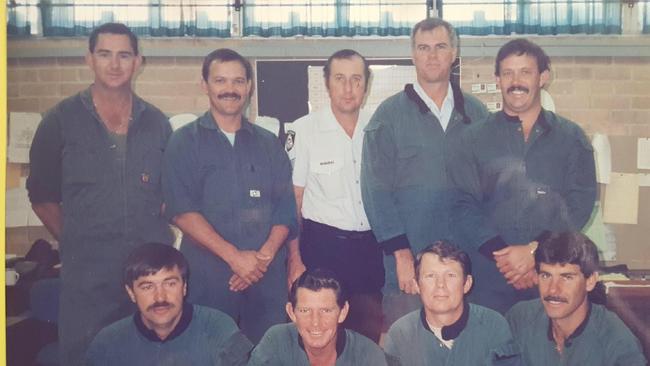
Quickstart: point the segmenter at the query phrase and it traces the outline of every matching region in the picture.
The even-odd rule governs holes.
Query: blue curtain
[[[7,25],[7,35],[12,36],[19,36],[30,35],[32,31],[32,19],[38,10],[37,9],[37,1],[24,1],[20,2],[14,1],[7,1],[6,7]]]
[[[463,0],[443,0],[442,14],[444,18],[452,23],[458,30],[460,34],[479,35],[535,34],[544,35],[567,34],[621,34],[621,3],[617,0],[567,0],[563,1],[551,0],[506,0],[502,1],[486,0],[473,1]]]
[[[308,36],[400,36],[409,35],[413,24],[426,17],[426,0],[297,0],[293,1],[279,0],[247,0],[244,7],[243,36],[275,37]]]
[[[643,6],[641,9],[641,24],[643,24],[643,33],[648,34],[650,34],[650,1],[646,0],[643,2]]]
[[[120,22],[126,24],[137,34],[141,36],[175,36],[230,37],[230,8],[228,0],[40,0],[39,4],[44,36],[86,36],[97,26],[107,22]],[[10,19],[9,28],[13,24]]]

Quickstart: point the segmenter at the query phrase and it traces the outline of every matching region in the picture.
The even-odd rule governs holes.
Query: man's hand
[[[526,289],[531,288],[537,285],[537,274],[535,270],[533,269],[525,274],[516,282],[512,284],[515,289],[522,290]]]
[[[262,273],[258,280],[262,277],[265,272],[267,271],[268,267],[273,259],[273,256],[259,252],[254,252],[257,262],[256,266],[258,270]],[[241,277],[237,274],[233,274],[229,281],[229,290],[236,292],[242,291],[251,286],[253,284],[247,282]]]
[[[408,294],[418,294],[419,290],[415,278],[414,259],[411,251],[408,247],[404,249],[396,250],[394,254],[396,262],[396,266],[397,278],[400,290]]]
[[[493,252],[497,267],[504,276],[508,283],[512,285],[516,283],[529,272],[534,270],[534,259],[530,245],[512,245],[497,251]]]
[[[228,263],[232,271],[236,275],[249,286],[258,281],[262,278],[263,274],[266,270],[266,267],[260,266],[260,261],[257,256],[258,252],[250,250],[238,250],[236,253]]]
[[[294,281],[298,279],[302,273],[306,271],[306,268],[299,255],[297,256],[289,256],[287,262],[287,281],[288,289],[290,289]]]

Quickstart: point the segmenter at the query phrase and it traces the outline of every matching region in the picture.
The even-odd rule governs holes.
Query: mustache
[[[564,298],[556,296],[545,296],[543,299],[543,300],[548,302],[550,301],[559,302],[568,303],[568,300]]]
[[[238,99],[238,100],[242,98],[241,95],[240,95],[236,93],[222,93],[217,96],[218,99],[230,98],[234,98]]]
[[[515,85],[513,86],[512,86],[507,89],[507,93],[509,93],[515,91],[522,91],[526,93],[529,93],[529,89],[523,86]]]
[[[154,309],[163,307],[164,308],[170,308],[174,305],[168,302],[164,301],[165,302],[156,302],[154,303],[148,307],[147,306],[147,311],[149,311],[154,310]]]

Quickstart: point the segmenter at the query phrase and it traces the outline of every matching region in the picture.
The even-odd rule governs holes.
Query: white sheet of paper
[[[6,227],[42,226],[43,224],[33,211],[28,197],[28,193],[25,187],[26,178],[21,178],[20,181],[19,187],[7,190],[6,193]]]
[[[611,164],[611,146],[607,135],[597,133],[593,135],[592,144],[594,151],[594,156],[596,164],[596,178],[599,183],[607,184],[610,182]]]
[[[590,219],[583,229],[583,233],[589,237],[596,245],[600,253],[600,260],[616,260],[616,249],[615,242],[613,243],[607,240],[606,229],[603,220],[600,201],[596,201]]]
[[[16,163],[29,163],[29,150],[36,130],[42,118],[40,114],[38,113],[11,112],[9,118],[9,143],[7,152],[9,162]]]
[[[634,174],[618,173],[612,172],[610,178],[610,182],[606,187],[603,217],[604,223],[634,224],[638,223],[639,192],[638,175]]]
[[[638,138],[637,151],[637,169],[650,169],[650,138]]]
[[[650,187],[650,174],[638,173],[638,181],[639,187]]]

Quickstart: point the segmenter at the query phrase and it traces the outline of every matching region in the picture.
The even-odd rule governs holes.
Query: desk
[[[646,280],[630,280],[628,281],[608,281],[605,283],[608,289],[607,294],[607,307],[618,315],[639,339],[643,346],[646,359],[650,361],[650,281]]]

